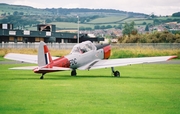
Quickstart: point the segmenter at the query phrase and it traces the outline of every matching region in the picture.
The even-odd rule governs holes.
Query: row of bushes
[[[180,43],[180,34],[174,34],[168,31],[164,31],[162,32],[157,32],[142,34],[134,34],[133,36],[133,34],[121,36],[122,37],[118,37],[118,42],[121,43]]]

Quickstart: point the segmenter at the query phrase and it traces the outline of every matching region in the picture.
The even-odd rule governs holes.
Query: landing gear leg
[[[41,75],[40,79],[44,79],[44,77],[45,73],[42,73],[42,77]]]
[[[76,76],[77,74],[75,69],[74,68],[71,72],[71,76]]]
[[[120,77],[120,72],[119,71],[115,71],[114,68],[115,67],[111,67],[112,72],[115,78],[116,77]]]

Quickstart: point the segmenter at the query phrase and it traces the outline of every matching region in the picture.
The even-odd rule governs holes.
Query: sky
[[[5,3],[9,4],[22,5],[31,6],[35,8],[81,8],[100,9],[114,9],[124,11],[140,13],[144,13],[149,15],[153,13],[156,15],[161,16],[171,15],[176,12],[180,12],[180,1],[178,0],[0,0],[0,3]]]

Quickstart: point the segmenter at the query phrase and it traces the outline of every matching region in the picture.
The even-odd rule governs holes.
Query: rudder
[[[42,41],[41,41],[39,45],[38,54],[38,65],[39,67],[44,66],[53,62],[52,59],[52,58],[48,49],[47,45]]]

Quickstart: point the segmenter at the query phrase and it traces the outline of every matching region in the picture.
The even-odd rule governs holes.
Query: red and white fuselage
[[[92,42],[88,41],[81,43],[74,46],[70,54],[56,59],[52,60],[51,56],[45,43],[40,44],[38,57],[38,67],[34,69],[34,72],[37,73],[45,73],[59,71],[62,67],[62,70],[68,70],[64,68],[77,69],[81,69],[81,68],[85,69],[89,69],[89,65],[94,63],[99,60],[103,59],[107,59],[110,57],[111,49],[110,45],[103,45],[95,46]],[[39,52],[41,51],[42,49],[42,52]],[[87,67],[87,68],[84,67],[88,66]]]

